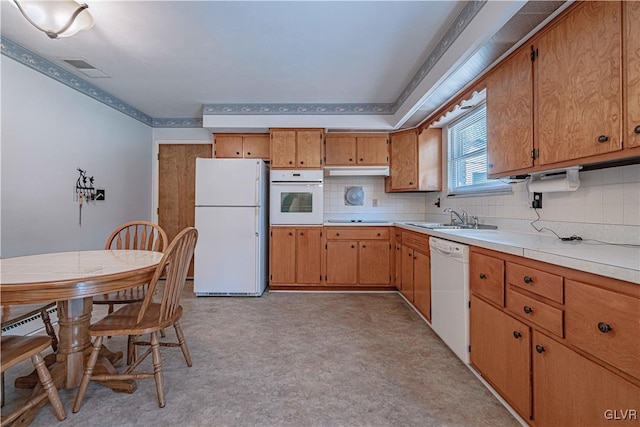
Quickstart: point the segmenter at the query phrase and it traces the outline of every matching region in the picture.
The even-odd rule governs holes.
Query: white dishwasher
[[[465,245],[437,238],[430,237],[429,241],[431,257],[431,294],[432,302],[431,324],[432,328],[439,336],[464,363],[469,363],[469,271],[469,248]]]

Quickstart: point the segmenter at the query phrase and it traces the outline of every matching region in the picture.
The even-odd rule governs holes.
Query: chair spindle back
[[[168,243],[168,239],[164,230],[154,223],[146,221],[132,221],[121,225],[108,237],[105,249],[128,250],[148,250],[152,251],[163,252],[167,249]]]

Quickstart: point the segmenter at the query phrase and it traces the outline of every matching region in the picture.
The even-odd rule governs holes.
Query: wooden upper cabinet
[[[442,129],[438,128],[430,128],[422,131],[418,136],[418,191],[442,191]]]
[[[535,43],[538,53],[536,60],[536,125],[540,165],[544,165],[621,150],[622,83],[621,74],[621,2],[582,2],[562,19],[539,37]]]
[[[276,169],[320,169],[322,165],[323,130],[319,129],[273,129],[271,132],[271,168]]]
[[[533,93],[532,87],[533,77],[532,62],[530,56],[530,47],[526,46],[491,72],[486,81],[487,135],[487,166],[489,176],[502,176],[504,172],[527,168],[533,166],[532,152],[533,148]]]
[[[331,134],[325,136],[325,164],[329,166],[351,166],[355,165],[364,166],[385,166],[389,164],[389,157],[388,144],[389,136],[386,134]]]
[[[215,158],[259,158],[268,161],[270,158],[270,143],[268,134],[214,134],[214,152]]]
[[[390,175],[389,179],[390,183],[390,190],[417,190],[418,186],[418,170],[417,147],[417,133],[415,129],[393,133],[390,136],[391,152]]]
[[[636,1],[623,2],[625,18],[624,24],[625,34],[624,43],[625,47],[624,58],[626,88],[625,86],[626,114],[626,121],[623,135],[625,148],[640,147],[640,2]]]

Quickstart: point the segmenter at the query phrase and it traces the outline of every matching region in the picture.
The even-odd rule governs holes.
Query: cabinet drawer
[[[616,367],[640,379],[640,299],[620,294],[569,280],[566,280],[566,336],[569,343],[578,347]]]
[[[506,272],[507,282],[508,283],[552,300],[562,304],[563,302],[563,278],[553,274],[509,262],[507,262]]]
[[[479,295],[501,306],[504,306],[504,273],[505,269],[503,260],[471,251],[470,256],[470,289],[474,294]]]
[[[416,233],[402,231],[402,244],[427,254],[429,253],[429,236]]]
[[[327,239],[332,240],[367,240],[371,239],[388,240],[390,235],[389,227],[364,227],[358,228],[336,227],[326,228]]]
[[[539,301],[533,299],[519,293],[511,289],[507,289],[506,294],[506,305],[507,309],[521,317],[539,326],[560,337],[563,337],[563,311]]]

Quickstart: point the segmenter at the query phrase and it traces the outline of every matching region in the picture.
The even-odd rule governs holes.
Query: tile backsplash
[[[426,193],[384,193],[384,177],[376,176],[351,176],[349,177],[325,177],[324,184],[324,213],[326,219],[340,218],[407,220],[419,220],[425,217],[426,211]],[[345,202],[345,189],[354,186],[362,187],[364,192],[364,206],[348,206]]]

